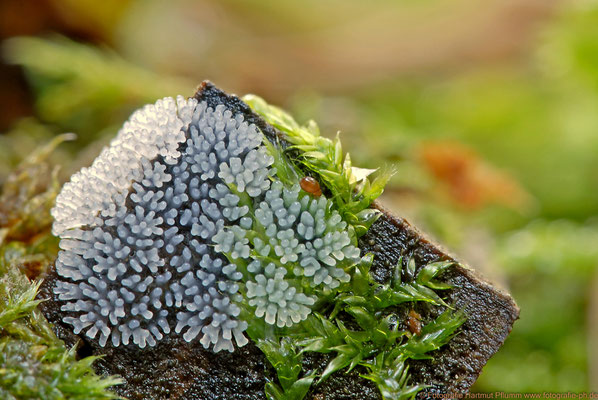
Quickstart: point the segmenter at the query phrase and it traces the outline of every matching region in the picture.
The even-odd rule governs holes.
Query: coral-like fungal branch
[[[249,322],[240,318],[242,307],[249,306],[256,317],[279,327],[290,326],[305,319],[316,301],[314,290],[336,288],[351,278],[346,271],[359,260],[359,250],[355,245],[355,238],[331,202],[323,196],[315,198],[297,185],[285,186],[276,176],[272,146],[263,146],[264,137],[255,125],[246,123],[242,114],[234,114],[223,105],[212,108],[194,99],[163,99],[134,113],[112,142],[89,167],[75,174],[62,190],[52,211],[55,221],[52,232],[61,238],[56,270],[61,278],[54,287],[66,313],[65,321],[100,344],[153,346],[166,335],[180,333],[187,342],[198,338],[205,348],[232,351],[248,342],[244,334]]]

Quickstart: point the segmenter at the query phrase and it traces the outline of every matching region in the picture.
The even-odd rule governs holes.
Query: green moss
[[[296,161],[312,173],[320,178],[321,182],[329,189],[339,212],[345,221],[353,226],[358,236],[362,236],[377,218],[377,213],[369,208],[372,202],[382,194],[385,185],[394,173],[394,169],[388,168],[378,173],[372,181],[367,176],[377,171],[353,167],[349,154],[344,154],[338,134],[334,141],[321,136],[317,124],[310,120],[306,126],[301,126],[288,114],[279,108],[269,105],[262,99],[254,95],[247,95],[242,98],[255,112],[259,114],[270,124],[286,134],[285,139],[294,146],[290,148],[298,151]]]
[[[277,371],[279,385],[269,381],[266,391],[270,399],[302,399],[299,393],[305,394],[317,375],[313,370],[301,374],[301,355],[306,352],[329,353],[335,355],[319,375],[318,384],[342,369],[348,372],[360,365],[365,372],[362,376],[376,383],[384,399],[395,399],[412,398],[426,386],[410,384],[406,360],[431,358],[429,353],[447,344],[465,321],[464,313],[448,309],[422,328],[418,335],[405,330],[399,330],[397,305],[412,305],[419,301],[426,301],[440,307],[446,303],[431,289],[439,284],[427,279],[451,267],[455,263],[433,263],[424,267],[412,282],[402,282],[400,278],[387,285],[377,284],[371,277],[369,269],[372,261],[371,257],[360,264],[354,272],[352,281],[341,288],[335,297],[320,305],[319,312],[315,312],[299,325],[284,329],[251,325],[247,332],[257,344]],[[400,277],[403,273],[400,261],[395,268],[395,276]]]
[[[0,323],[0,396],[4,399],[108,399],[118,397],[106,389],[121,382],[115,377],[101,378],[93,373],[92,364],[97,357],[88,357],[81,360],[76,360],[75,348],[68,350],[62,342],[53,333],[50,325],[36,308],[40,301],[35,299],[40,282],[31,282],[18,270],[19,257],[12,261],[6,259],[14,255],[15,249],[3,247],[0,262]]]
[[[253,321],[247,331],[278,373],[278,383],[270,382],[266,385],[266,394],[270,400],[302,400],[313,382],[320,383],[336,372],[360,368],[363,377],[376,383],[384,399],[411,399],[426,386],[410,384],[406,360],[431,358],[430,353],[448,343],[466,319],[462,312],[454,312],[438,293],[452,286],[434,279],[456,263],[450,262],[438,262],[425,265],[417,273],[413,258],[402,269],[402,259],[396,264],[392,281],[384,285],[375,282],[370,273],[374,256],[367,255],[345,268],[352,279],[334,291],[315,291],[319,299],[313,311],[304,321],[289,328],[277,328]],[[293,145],[286,149],[266,143],[274,158],[278,176],[286,185],[296,184],[305,169],[315,175],[330,193],[335,208],[357,236],[363,235],[377,218],[377,212],[369,208],[373,200],[379,196],[393,171],[389,169],[370,181],[368,177],[373,171],[353,167],[348,154],[343,154],[339,138],[334,141],[320,136],[318,126],[311,120],[306,126],[298,125],[290,115],[250,94],[243,99],[267,121],[285,134],[285,139]],[[412,306],[417,302],[427,302],[447,310],[416,333],[399,329],[397,305]],[[302,355],[307,352],[328,353],[334,355],[322,372],[302,371]]]

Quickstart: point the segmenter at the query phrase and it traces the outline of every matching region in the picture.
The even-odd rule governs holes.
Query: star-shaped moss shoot
[[[166,335],[181,334],[186,341],[199,340],[205,348],[231,351],[249,342],[243,333],[252,322],[262,319],[268,324],[285,328],[306,319],[322,291],[333,290],[351,278],[346,271],[360,259],[354,236],[329,199],[302,191],[299,185],[280,181],[273,166],[275,146],[265,146],[262,131],[222,105],[212,108],[204,102],[179,97],[164,99],[136,111],[111,143],[90,166],[73,175],[58,197],[52,213],[55,219],[52,232],[60,238],[60,252],[55,267],[60,278],[53,289],[63,303],[64,321],[100,344],[153,346]]]

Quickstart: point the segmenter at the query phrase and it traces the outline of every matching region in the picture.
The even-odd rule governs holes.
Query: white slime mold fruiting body
[[[300,191],[298,185],[288,188],[276,179],[272,158],[261,144],[264,138],[256,126],[245,122],[242,114],[234,114],[223,105],[212,108],[194,99],[179,98],[166,98],[136,111],[111,143],[90,166],[79,171],[64,186],[52,211],[54,218],[53,233],[61,238],[56,270],[60,278],[53,288],[68,315],[63,320],[72,325],[75,333],[84,332],[90,338],[97,338],[99,344],[153,346],[166,335],[180,332],[186,341],[199,340],[205,348],[234,351],[234,345],[243,346],[248,341],[244,334],[249,322],[240,319],[240,304],[244,296],[256,316],[280,327],[289,326],[306,318],[315,302],[315,297],[304,293],[300,280],[309,281],[308,287],[328,286],[333,289],[351,278],[337,263],[356,262],[360,250],[352,244],[344,222],[325,197],[314,199]],[[247,266],[240,272],[237,261]]]

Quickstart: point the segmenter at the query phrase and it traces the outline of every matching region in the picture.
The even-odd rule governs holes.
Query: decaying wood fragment
[[[267,381],[274,379],[274,372],[259,349],[251,343],[231,353],[206,351],[198,341],[189,343],[177,336],[168,336],[154,347],[142,349],[134,345],[101,348],[97,343],[82,335],[74,335],[71,326],[63,322],[60,302],[51,290],[59,276],[52,270],[48,274],[40,292],[39,297],[50,299],[41,305],[41,309],[50,322],[54,323],[57,334],[70,346],[80,342],[78,349],[80,356],[104,354],[103,358],[96,363],[98,373],[120,375],[126,383],[115,388],[118,393],[130,399],[265,399],[264,386]],[[458,265],[440,277],[456,286],[447,292],[448,303],[465,311],[467,319],[460,332],[448,345],[433,353],[434,360],[409,361],[412,383],[424,383],[431,386],[421,394],[430,396],[434,392],[460,394],[466,393],[477,378],[489,358],[502,346],[520,312],[511,297],[477,277],[473,271]],[[429,241],[406,221],[374,205],[382,211],[382,216],[358,242],[362,253],[374,253],[372,272],[376,280],[382,283],[390,279],[393,268],[403,256],[403,260],[414,258],[417,267],[436,261],[453,259],[450,255]],[[374,384],[360,377],[358,367],[349,374],[337,373],[320,385],[313,385],[307,399],[379,399],[380,395]],[[235,113],[240,111],[249,123],[255,123],[271,141],[280,141],[285,145],[282,135],[258,116],[237,97],[227,95],[208,82],[204,82],[194,97],[211,105],[224,104]],[[306,354],[304,361],[304,370],[323,369],[331,357],[327,354]],[[440,313],[437,308],[419,303],[414,311],[421,316],[422,324],[433,319]],[[403,321],[408,321],[410,309],[406,307],[403,311]],[[402,322],[404,329],[408,329],[407,322]]]

